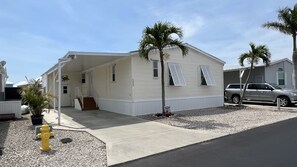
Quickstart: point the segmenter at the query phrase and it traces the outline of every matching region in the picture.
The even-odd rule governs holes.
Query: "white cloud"
[[[190,38],[196,35],[198,35],[197,34],[202,26],[204,25],[204,21],[203,17],[199,16],[200,15],[188,16],[183,16],[179,15],[177,16],[172,16],[172,22],[178,26],[182,27],[184,34],[184,38]]]
[[[199,31],[203,26],[205,22],[203,17],[197,13],[193,13],[189,14],[186,10],[179,11],[181,10],[175,9],[171,9],[169,12],[167,8],[158,8],[154,6],[150,6],[149,9],[150,12],[152,12],[152,14],[160,20],[164,21],[168,21],[173,23],[175,25],[182,28],[184,34],[184,38],[188,39],[189,38],[193,37],[199,33]]]

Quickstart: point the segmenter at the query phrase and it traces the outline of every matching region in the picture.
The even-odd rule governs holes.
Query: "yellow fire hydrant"
[[[53,132],[50,132],[50,126],[49,128],[48,124],[43,124],[45,125],[42,125],[40,129],[41,133],[40,132],[37,136],[37,138],[41,139],[41,143],[40,150],[43,151],[48,151],[52,148],[51,147],[49,143],[50,137],[55,135],[54,134]]]

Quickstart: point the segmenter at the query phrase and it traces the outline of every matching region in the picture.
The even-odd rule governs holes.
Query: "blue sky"
[[[142,31],[145,26],[151,26],[158,21],[170,21],[184,30],[184,37],[183,41],[191,44],[225,61],[225,68],[238,67],[238,58],[240,54],[249,50],[249,43],[264,44],[268,46],[272,54],[272,60],[287,58],[291,59],[292,53],[292,37],[281,34],[272,30],[268,30],[261,27],[264,22],[277,20],[277,9],[287,6],[292,7],[296,3],[292,0],[251,0],[247,1],[229,0],[166,0],[127,0],[123,1],[117,0],[100,1],[96,0],[44,0],[40,1],[34,0],[1,0],[0,11],[0,60],[7,60],[8,80],[15,83],[25,80],[25,75],[29,78],[36,78],[56,63],[59,58],[65,55],[67,51],[126,52],[137,49],[141,36]]]

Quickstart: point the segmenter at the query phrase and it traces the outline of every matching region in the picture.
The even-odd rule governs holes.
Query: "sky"
[[[26,80],[25,76],[30,79],[39,77],[69,51],[127,52],[137,50],[143,29],[147,26],[151,26],[158,21],[168,21],[181,28],[184,33],[183,41],[192,45],[226,62],[224,69],[238,67],[238,57],[243,53],[249,51],[249,43],[264,44],[270,49],[272,61],[292,57],[292,37],[275,31],[262,28],[262,24],[268,21],[277,21],[277,10],[287,6],[292,8],[296,2],[292,0],[184,0],[110,0],[106,1],[100,0],[16,0],[0,0],[0,61],[5,60],[10,82],[17,83]]]

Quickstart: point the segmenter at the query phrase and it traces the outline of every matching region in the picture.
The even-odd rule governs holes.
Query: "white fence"
[[[0,114],[15,114],[16,119],[17,118],[21,118],[22,117],[21,114],[21,101],[0,101]]]

